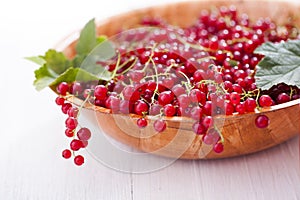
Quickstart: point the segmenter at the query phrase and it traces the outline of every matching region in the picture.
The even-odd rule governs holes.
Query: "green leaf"
[[[80,34],[80,36],[78,42],[76,46],[76,50],[77,54],[87,54],[92,51],[93,48],[97,45],[96,32],[96,28],[95,24],[94,19],[93,19],[89,21],[82,30]]]
[[[31,57],[26,57],[24,58],[39,65],[43,65],[47,62],[42,58],[44,57],[38,56],[35,56]]]
[[[44,57],[43,58],[46,62],[47,68],[51,70],[57,74],[59,74],[58,75],[62,73],[69,67],[70,63],[69,61],[62,52],[58,52],[55,50],[51,49],[46,52]]]
[[[49,84],[51,86],[56,85],[64,81],[70,83],[76,81],[88,81],[99,80],[99,78],[92,74],[80,68],[76,68],[70,67],[63,73],[59,76],[53,81]]]
[[[35,89],[39,91],[43,89],[49,86],[49,84],[55,80],[55,76],[50,72],[49,71],[45,63],[44,65],[39,68],[40,69],[35,70],[35,78],[36,78],[34,82],[34,86],[37,88]]]
[[[93,51],[87,56],[85,58],[81,64],[80,68],[81,68],[93,74],[103,80],[107,81],[111,79],[111,72],[107,71],[107,69],[99,64],[97,63],[100,61],[106,61],[112,58],[116,55],[116,52],[111,42],[106,40],[93,49]]]
[[[264,89],[268,89],[274,85],[278,84],[283,82],[289,85],[294,85],[300,88],[300,40],[290,40],[285,42],[279,43],[272,43],[268,42],[262,45],[255,50],[255,53],[264,55],[265,57],[261,60],[257,66],[255,76],[256,82],[259,88]]]
[[[103,35],[100,36],[96,38],[97,44],[99,44],[107,40],[107,36]]]
[[[111,58],[115,55],[115,50],[111,42],[107,41],[107,36],[102,36],[96,37],[96,27],[93,18],[85,26],[81,32],[79,39],[75,48],[77,53],[73,60],[68,60],[64,54],[55,50],[51,49],[46,52],[44,56],[31,57],[25,58],[42,66],[39,69],[35,70],[35,79],[34,84],[37,90],[41,90],[46,87],[50,86],[54,86],[64,81],[70,83],[76,81],[82,81],[105,80],[107,81],[111,79],[111,72],[107,71],[105,68],[98,64],[99,61],[103,61],[107,60]]]

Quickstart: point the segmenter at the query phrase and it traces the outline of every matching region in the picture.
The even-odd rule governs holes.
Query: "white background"
[[[170,0],[154,0],[150,1],[134,0],[83,1],[57,0],[46,1],[36,0],[11,0],[0,2],[0,95],[0,199],[7,200],[30,199],[91,199],[110,200],[178,199],[203,200],[226,199],[285,199],[289,200],[300,199],[300,182],[298,137],[275,148],[253,155],[231,159],[212,161],[178,161],[163,170],[147,174],[138,175],[122,173],[107,168],[98,163],[86,154],[87,163],[82,167],[75,167],[71,161],[62,160],[61,151],[69,145],[64,136],[64,117],[54,102],[55,96],[49,89],[37,93],[32,85],[35,65],[23,59],[24,57],[41,54],[71,32],[80,28],[89,20],[95,17],[99,20],[126,11],[159,3],[174,2]]]

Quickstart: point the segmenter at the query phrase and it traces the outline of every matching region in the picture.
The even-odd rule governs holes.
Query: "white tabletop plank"
[[[299,142],[297,137],[279,146],[266,151],[251,155],[228,159],[200,161],[191,161],[179,160],[171,166],[157,172],[144,175],[135,175],[133,180],[134,186],[134,195],[135,199],[194,199],[226,199],[230,200],[235,199],[300,199],[300,190],[299,153],[298,148]]]

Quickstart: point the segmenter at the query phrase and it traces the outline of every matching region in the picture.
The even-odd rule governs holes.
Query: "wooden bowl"
[[[162,133],[156,133],[152,126],[154,119],[148,116],[149,124],[145,129],[137,128],[136,123],[138,116],[132,114],[128,115],[120,114],[112,114],[109,109],[86,104],[85,108],[94,110],[99,124],[105,133],[119,141],[142,151],[169,157],[188,159],[202,159],[223,158],[247,154],[260,151],[271,147],[281,143],[295,136],[299,133],[299,120],[300,100],[295,100],[283,104],[277,105],[259,112],[240,115],[224,116],[215,117],[215,121],[220,124],[220,128],[224,138],[224,151],[218,154],[213,151],[211,146],[205,144],[201,141],[201,137],[194,134],[191,127],[194,122],[191,118],[179,117],[164,118],[167,122],[167,129]],[[134,11],[113,17],[101,22],[97,26],[98,34],[104,34],[108,36],[112,36],[122,29],[128,29],[136,27],[142,18],[146,16],[162,18],[171,24],[185,27],[194,23],[202,9],[208,9],[214,6],[231,5],[235,5],[239,13],[246,12],[252,20],[262,17],[269,17],[279,24],[291,20],[300,27],[299,4],[295,4],[286,2],[270,1],[203,1],[183,2],[156,7],[152,7]],[[75,36],[70,37],[59,45],[58,49],[61,50],[70,58],[74,57],[77,32]],[[271,122],[269,126],[264,129],[257,128],[254,123],[256,117],[262,113],[268,116]],[[78,100],[74,99],[75,104]]]

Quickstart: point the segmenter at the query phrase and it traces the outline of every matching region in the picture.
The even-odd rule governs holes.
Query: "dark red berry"
[[[55,100],[56,104],[61,106],[65,103],[65,99],[61,97],[57,97]]]
[[[139,128],[143,128],[147,126],[148,123],[146,119],[144,118],[139,118],[137,121],[137,125]]]
[[[201,122],[196,121],[193,125],[192,128],[195,134],[196,133],[198,135],[202,135],[206,133],[207,129]]]
[[[64,103],[61,108],[62,112],[65,114],[67,114],[70,108],[71,109],[72,108],[72,104],[68,103]]]
[[[79,82],[75,82],[71,85],[70,89],[70,93],[76,96],[78,96],[82,94],[83,90],[82,84]]]
[[[204,135],[202,139],[205,144],[209,145],[216,144],[216,143],[220,138],[219,134],[215,129],[211,129],[207,132],[208,133]]]
[[[88,128],[82,127],[84,128],[80,128],[77,133],[77,136],[79,140],[86,141],[90,139],[91,137],[91,132]]]
[[[73,107],[69,109],[67,113],[69,117],[72,117],[77,118],[79,111],[80,110],[76,107]]]
[[[68,129],[68,127],[65,131],[65,135],[68,137],[73,137],[74,135],[74,129]]]
[[[78,151],[82,146],[82,142],[81,141],[77,139],[73,139],[70,143],[70,149],[74,151]]]
[[[252,98],[248,98],[244,103],[245,103],[245,108],[247,112],[254,112],[255,109],[257,105],[256,102],[256,100]]]
[[[76,157],[75,155],[74,162],[77,166],[81,166],[84,162],[84,157],[80,155],[77,155]]]
[[[88,141],[86,140],[81,140],[82,144],[82,148],[86,148],[88,145]]]
[[[268,95],[262,95],[259,99],[259,103],[261,107],[268,107],[272,105],[273,103],[273,102],[272,98]]]
[[[215,144],[213,148],[213,149],[215,153],[219,153],[223,152],[224,148],[224,146],[222,142],[219,142]]]
[[[101,100],[105,100],[107,98],[107,94],[108,90],[104,85],[97,85],[94,90],[94,97],[95,95],[96,99]]]
[[[164,106],[164,112],[165,116],[170,117],[174,116],[176,112],[176,109],[175,108],[172,104],[168,104]]]
[[[163,132],[166,128],[166,122],[164,120],[160,119],[156,120],[155,119],[154,125],[153,123],[154,129],[158,132]]]
[[[182,108],[186,108],[188,107],[190,103],[190,99],[187,94],[181,94],[181,95],[177,97],[178,103],[179,101],[179,106]]]
[[[193,119],[198,121],[202,118],[203,112],[202,108],[201,108],[197,106],[193,108],[192,109],[190,112],[190,114]]]
[[[68,149],[64,149],[66,150],[63,150],[62,154],[63,158],[68,159],[70,158],[72,154],[70,150]]]
[[[237,112],[240,114],[244,114],[246,111],[245,103],[244,102],[240,102],[240,104],[236,105],[235,110]]]
[[[287,102],[291,100],[290,96],[285,93],[281,93],[277,96],[276,100],[277,104],[279,104]]]
[[[202,120],[202,122],[203,126],[207,129],[209,128],[213,125],[213,121],[214,123],[213,117],[209,116],[205,116]]]
[[[141,101],[138,101],[135,105],[134,109],[135,113],[139,115],[143,115],[147,113],[148,113],[149,108],[147,103],[144,103],[146,102],[139,100]]]
[[[77,119],[73,117],[68,117],[65,122],[67,128],[73,130],[77,127],[78,123]]]
[[[57,87],[57,92],[62,95],[65,96],[69,90],[69,85],[65,82],[61,82]]]
[[[174,96],[173,92],[169,91],[165,91],[161,93],[160,93],[158,97],[158,101],[160,105],[165,106],[163,105],[169,104],[174,100]]]
[[[238,105],[240,102],[240,95],[236,92],[232,92],[230,95],[230,102],[234,105]]]
[[[270,121],[268,117],[265,115],[260,115],[256,117],[255,121],[255,125],[259,128],[265,128],[269,125]]]

